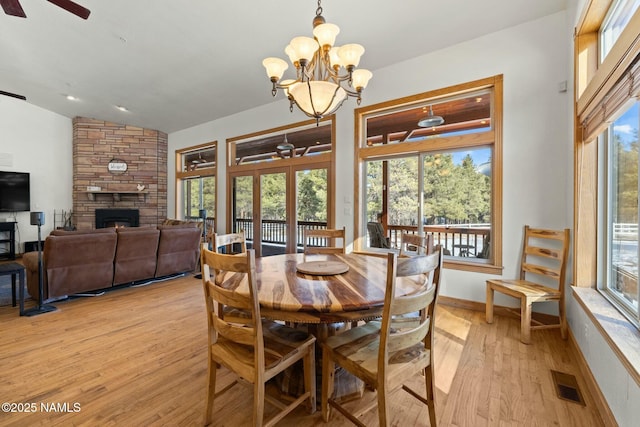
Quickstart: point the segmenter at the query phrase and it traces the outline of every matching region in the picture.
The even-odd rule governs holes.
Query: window
[[[432,234],[435,244],[444,247],[445,267],[501,274],[501,190],[501,111],[502,77],[496,77],[439,90],[435,93],[427,93],[356,110],[360,127],[356,132],[356,154],[362,166],[356,177],[356,187],[361,194],[362,205],[355,205],[358,212],[356,250],[375,251],[379,248],[399,248],[402,233]]]
[[[635,0],[610,2],[594,0],[577,29],[576,46],[576,81],[583,77],[584,85],[577,91],[576,114],[577,129],[574,153],[575,165],[575,222],[573,282],[576,287],[596,288],[622,313],[636,326],[640,328],[640,309],[638,305],[638,185],[638,134],[640,115],[637,99],[640,95],[640,47],[637,42],[640,31],[640,13],[637,9],[640,1]],[[591,61],[582,61],[580,57],[594,51],[594,42],[600,42],[600,52],[609,52],[597,68]]]
[[[227,173],[227,192],[229,196],[227,229],[233,232],[244,231],[248,246],[256,250],[256,256],[265,256],[302,251],[304,229],[314,229],[331,227],[333,222],[334,178],[333,170],[334,158],[333,146],[335,137],[334,126],[335,115],[319,121],[312,120],[232,138],[227,141],[228,162]]]
[[[639,102],[633,102],[631,107],[625,110],[621,116],[612,123],[600,138],[600,143],[604,152],[601,179],[604,178],[605,196],[601,198],[600,214],[603,232],[599,244],[600,249],[599,264],[603,266],[601,270],[601,290],[638,325],[640,317],[638,278],[638,258],[639,254],[638,235],[639,216],[638,193],[640,182],[638,175],[638,156]]]
[[[615,0],[608,12],[600,31],[600,44],[601,48],[600,57],[601,62],[605,58],[612,48],[622,32],[625,29],[631,18],[640,5],[640,0]]]
[[[201,145],[176,151],[176,163],[177,167],[176,174],[176,210],[183,219],[199,219],[201,211],[205,212],[209,222],[207,226],[213,229],[216,212],[216,143]]]

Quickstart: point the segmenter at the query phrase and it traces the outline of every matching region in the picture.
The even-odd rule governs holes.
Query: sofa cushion
[[[145,227],[127,227],[117,229],[117,246],[114,265],[114,285],[117,285],[141,280],[153,278],[155,273],[157,260],[157,251],[160,232],[157,228]]]

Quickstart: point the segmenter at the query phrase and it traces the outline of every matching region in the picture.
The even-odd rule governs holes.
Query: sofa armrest
[[[113,265],[115,254],[117,238],[116,232],[108,233],[87,234],[56,236],[48,236],[44,245],[44,267],[47,279],[47,295],[49,299],[67,295],[111,287],[113,282]]]

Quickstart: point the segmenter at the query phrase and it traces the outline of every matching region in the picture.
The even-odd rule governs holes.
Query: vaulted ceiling
[[[74,0],[92,12],[86,21],[45,0],[20,0],[26,19],[0,13],[0,90],[26,96],[29,103],[68,117],[84,116],[160,130],[169,133],[272,102],[269,83],[261,63],[266,56],[285,57],[283,49],[294,36],[310,36],[317,3],[311,0],[241,1],[200,0],[186,1],[164,0]],[[375,72],[370,86],[374,86],[376,69],[563,10],[568,0],[439,0],[324,0],[322,4],[324,17],[341,28],[337,43],[361,43],[366,50],[360,65]],[[0,103],[21,102],[0,95]],[[67,95],[78,97],[76,101],[66,100]],[[116,106],[125,106],[129,111],[119,111]]]

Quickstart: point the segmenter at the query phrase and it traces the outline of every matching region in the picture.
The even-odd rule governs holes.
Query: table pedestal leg
[[[364,392],[364,382],[344,369],[337,367],[335,372],[334,391],[334,399],[343,402],[362,397]],[[337,324],[322,323],[318,324],[309,324],[309,332],[316,337],[316,356],[317,390],[321,390],[322,356],[322,345],[329,336],[333,336],[343,328],[344,324]],[[320,393],[317,398],[320,399]]]

